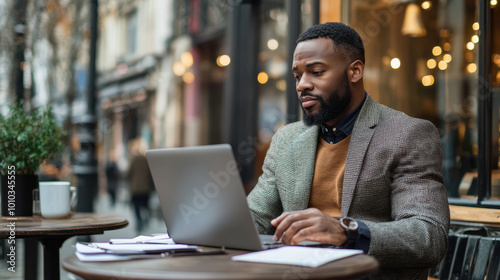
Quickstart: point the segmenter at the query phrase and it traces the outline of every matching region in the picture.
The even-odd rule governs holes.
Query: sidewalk
[[[139,233],[135,233],[135,218],[132,207],[129,203],[128,192],[122,188],[118,194],[117,201],[114,207],[110,204],[109,196],[106,193],[100,194],[96,200],[94,206],[95,213],[119,216],[123,217],[129,221],[129,225],[122,229],[107,231],[100,235],[91,235],[91,241],[107,241],[111,238],[129,238],[134,237],[140,234],[149,235],[156,233],[166,233],[166,228],[162,217],[159,210],[159,203],[156,195],[152,196],[150,203],[151,207],[152,215],[148,225]],[[16,266],[16,273],[8,271],[6,261],[2,260],[0,264],[0,280],[15,280],[24,279],[24,242],[18,242],[16,249],[17,253]],[[75,252],[74,246],[77,241],[77,237],[72,237],[65,241],[60,251],[60,263]],[[38,273],[38,279],[43,279],[43,248],[39,244]],[[65,271],[61,268],[60,274],[62,280],[67,280],[82,279]]]

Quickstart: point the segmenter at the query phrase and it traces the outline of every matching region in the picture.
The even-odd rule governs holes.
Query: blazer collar
[[[348,216],[354,193],[364,160],[367,149],[374,133],[374,129],[378,123],[380,111],[379,104],[368,95],[366,100],[354,125],[353,131],[351,135],[351,139],[349,145],[344,176],[342,200],[341,213],[343,217]]]

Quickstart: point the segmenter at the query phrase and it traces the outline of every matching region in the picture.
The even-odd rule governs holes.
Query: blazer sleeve
[[[280,138],[281,134],[279,130],[273,137],[270,147],[267,152],[262,169],[263,169],[263,173],[259,178],[257,184],[247,197],[247,201],[259,233],[264,234],[274,234],[275,228],[270,224],[271,220],[280,215],[283,211],[282,205],[277,186],[276,170],[280,155],[280,151],[284,148]]]
[[[377,258],[383,267],[429,267],[438,263],[445,254],[447,247],[449,223],[450,223],[448,199],[441,172],[442,164],[442,154],[440,138],[436,128],[433,124],[427,121],[419,120],[402,129],[401,133],[395,135],[397,145],[391,145],[393,157],[389,186],[391,207],[389,221],[364,221],[370,230],[371,240],[369,253]]]

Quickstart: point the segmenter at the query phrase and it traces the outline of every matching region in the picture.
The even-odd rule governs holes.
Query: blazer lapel
[[[346,162],[346,167],[344,175],[342,198],[341,215],[344,217],[348,215],[354,192],[361,170],[366,152],[373,135],[375,126],[378,124],[379,114],[378,103],[368,95],[356,121],[352,132]]]
[[[306,209],[309,203],[310,189],[314,173],[316,150],[319,130],[319,126],[312,126],[297,137],[294,142],[293,150],[297,152],[293,156],[293,162],[295,171],[292,175],[295,180],[294,197],[292,198],[293,206],[298,207],[293,210],[299,210]]]

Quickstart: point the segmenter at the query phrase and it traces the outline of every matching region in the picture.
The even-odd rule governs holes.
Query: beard
[[[309,126],[316,125],[320,125],[334,119],[340,115],[346,108],[350,102],[351,98],[351,91],[348,82],[347,72],[345,70],[341,84],[338,88],[329,95],[327,101],[321,96],[316,96],[308,92],[303,92],[300,96],[313,96],[317,97],[320,103],[320,108],[318,113],[312,114],[308,113],[306,109],[302,105],[302,103],[300,103],[303,113],[303,121],[305,125]]]

